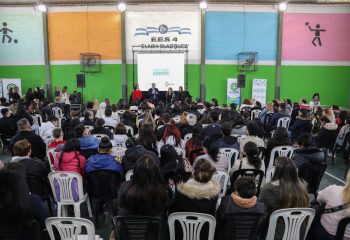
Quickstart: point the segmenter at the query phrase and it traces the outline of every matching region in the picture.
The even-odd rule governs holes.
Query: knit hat
[[[194,126],[197,122],[197,118],[196,115],[192,114],[188,114],[186,117],[186,119],[188,123],[190,126]]]
[[[107,150],[112,148],[112,144],[109,139],[108,137],[102,137],[100,142],[99,144],[99,148],[101,149],[105,149]]]

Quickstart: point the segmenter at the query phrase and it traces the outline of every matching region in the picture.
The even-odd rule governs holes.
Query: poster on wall
[[[267,79],[255,79],[253,80],[252,91],[252,99],[256,99],[255,100],[260,102],[262,105],[266,105],[266,99],[267,83]]]
[[[238,105],[240,104],[240,88],[238,88],[237,83],[237,79],[235,78],[228,78],[227,81],[227,103],[228,107],[231,103],[234,103]]]
[[[188,51],[188,59],[190,63],[199,62],[200,58],[200,28],[200,11],[190,12],[164,12],[160,11],[148,12],[137,12],[127,11],[126,16],[126,42],[127,58],[128,62],[132,62],[133,58],[133,50],[154,51],[166,51],[170,52],[181,51]]]
[[[5,97],[8,101],[9,99],[9,97],[8,92],[10,88],[14,88],[17,87],[19,88],[19,92],[18,92],[20,96],[22,96],[21,83],[21,79],[1,79],[2,81],[2,89],[3,97]]]

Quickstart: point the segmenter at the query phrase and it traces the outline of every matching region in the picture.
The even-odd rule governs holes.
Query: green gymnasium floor
[[[344,174],[345,176],[345,171],[346,167],[344,162],[342,153],[338,153],[335,159],[335,162],[333,166],[332,161],[330,155],[327,160],[327,164],[328,164],[326,171],[322,179],[319,190],[321,190],[328,186],[333,184],[340,185],[344,185],[345,183]],[[99,219],[101,220],[99,226],[96,230],[96,234],[100,235],[104,240],[108,240],[112,229],[112,224],[111,219],[106,219],[104,222],[103,219]],[[11,160],[11,156],[7,150],[4,155],[0,155],[0,160],[1,160],[5,163],[9,162]],[[84,206],[83,204],[82,214],[87,216],[87,212],[83,210],[86,209],[86,205]]]

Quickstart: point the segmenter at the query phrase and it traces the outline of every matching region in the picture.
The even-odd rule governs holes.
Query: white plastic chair
[[[185,135],[184,138],[184,145],[185,145],[187,141],[191,139],[193,135],[192,133],[189,133]]]
[[[126,174],[125,176],[126,180],[126,181],[130,181],[132,176],[133,176],[134,173],[133,170],[129,170]]]
[[[247,136],[245,135],[239,135],[241,136],[237,136],[237,142],[240,144],[241,141],[247,138]]]
[[[126,110],[118,110],[117,112],[119,116],[123,115],[125,111]]]
[[[116,160],[120,162],[122,161],[122,157],[125,155],[125,151],[128,149],[124,147],[118,147],[116,146],[112,148],[112,153],[110,155],[116,158]]]
[[[93,223],[89,220],[81,218],[63,217],[52,217],[46,219],[46,226],[51,240],[55,240],[53,228],[56,228],[59,234],[61,239],[69,240],[78,239],[94,240],[103,239],[96,235],[95,234],[95,228]],[[86,229],[86,234],[82,234],[82,229]]]
[[[80,117],[79,120],[80,122],[84,121],[85,118],[84,117]]]
[[[291,208],[289,209],[281,209],[276,211],[271,214],[269,223],[269,227],[266,239],[275,239],[277,220],[282,218],[284,222],[284,230],[283,239],[290,240],[297,240],[301,239],[300,236],[300,232],[301,228],[304,224],[305,220],[307,221],[305,232],[303,235],[305,240],[307,234],[311,225],[313,219],[315,215],[315,210],[310,208]]]
[[[258,109],[255,109],[251,111],[251,120],[253,120],[259,118],[259,115],[262,111]]]
[[[180,115],[178,115],[172,118],[175,122],[176,123],[180,123],[181,119]]]
[[[209,223],[209,227],[208,236],[207,240],[213,240],[215,231],[216,221],[214,217],[210,215],[206,214],[189,212],[179,212],[171,214],[168,218],[168,222],[170,235],[170,240],[175,240],[175,223],[177,220],[180,224],[183,232],[183,240],[200,240],[200,234],[203,227],[205,223]]]
[[[54,115],[58,118],[62,118],[63,116],[63,112],[61,108],[57,107],[53,107],[52,110]]]
[[[100,140],[102,139],[100,138],[107,137],[109,140],[109,136],[105,134],[93,134],[91,135],[95,137]]]
[[[239,151],[237,149],[233,148],[220,148],[219,151],[219,153],[224,154],[228,162],[228,173],[232,167],[234,163],[239,157]],[[233,160],[232,158],[233,156]]]
[[[204,129],[210,125],[208,124],[202,124],[203,129]]]
[[[214,173],[212,177],[212,180],[215,180],[219,182],[221,187],[221,193],[219,195],[220,198],[224,197],[227,189],[227,187],[229,180],[229,174],[227,172],[223,171],[218,171]]]
[[[85,128],[89,130],[90,131],[94,129],[94,126],[86,125],[85,124]]]
[[[50,148],[52,149],[48,149],[47,152],[47,159],[48,159],[51,172],[54,172],[54,167],[52,162],[51,161],[51,155],[53,158],[53,162],[56,161],[56,157],[58,152],[56,152],[54,148]]]
[[[131,135],[134,136],[134,132],[133,127],[126,125],[125,126],[127,133],[130,131]]]
[[[44,141],[46,145],[46,149],[48,149],[48,147],[51,143],[51,142],[55,141],[54,140],[52,136],[48,136],[44,138],[43,141]]]
[[[68,172],[59,171],[55,172],[51,172],[48,176],[55,201],[57,202],[57,216],[61,218],[63,210],[65,210],[65,206],[69,205],[73,205],[74,209],[74,215],[79,218],[81,217],[80,206],[83,202],[87,201],[88,212],[90,217],[92,217],[91,207],[88,194],[84,194],[83,189],[83,181],[81,175],[77,173],[73,172]]]
[[[294,147],[285,145],[287,146],[280,146],[273,148],[270,154],[269,164],[267,168],[266,175],[266,183],[270,182],[274,172],[274,167],[275,159],[278,157],[286,157],[291,158],[293,154],[294,150]]]
[[[177,154],[182,156],[182,158],[185,158],[186,156],[186,150],[184,148],[178,147],[174,147],[177,153]]]
[[[288,130],[290,122],[290,118],[288,117],[283,117],[279,119],[278,118],[277,127],[283,127],[287,129]]]
[[[34,114],[32,115],[31,115],[33,119],[34,123],[35,124],[39,126],[40,128],[43,122],[42,117],[40,114]]]
[[[203,109],[197,109],[198,112],[202,115],[205,111],[204,107]]]

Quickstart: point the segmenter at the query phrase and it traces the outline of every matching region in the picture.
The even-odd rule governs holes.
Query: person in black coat
[[[1,113],[3,116],[0,120],[0,127],[1,137],[3,141],[6,141],[6,139],[10,139],[11,138],[16,134],[17,128],[16,120],[12,117],[11,116],[8,108],[3,108],[2,110],[1,108]]]
[[[265,205],[257,200],[256,193],[256,186],[254,180],[250,178],[246,177],[242,177],[235,180],[234,187],[235,191],[229,196],[225,196],[222,200],[220,205],[216,213],[216,219],[217,223],[215,239],[221,240],[222,239],[231,239],[230,230],[233,228],[229,225],[233,223],[230,221],[225,221],[224,217],[226,214],[235,213],[261,213],[263,217],[259,220],[261,225],[267,215],[267,209]],[[239,228],[239,225],[234,227]]]
[[[156,135],[157,141],[160,141],[163,137],[163,135],[167,126],[169,126],[171,123],[171,118],[169,114],[167,113],[166,113],[162,116],[162,120],[164,124],[158,127],[157,126]]]
[[[328,116],[330,115],[321,117],[321,127],[318,134],[316,135],[315,140],[316,146],[322,148],[333,149],[338,133],[338,126],[335,122],[334,116]]]
[[[225,122],[221,124],[221,131],[223,135],[222,137],[218,139],[218,147],[221,148],[234,148],[238,150],[239,150],[239,145],[237,141],[237,138],[233,136],[231,136],[232,126],[233,125],[229,122]]]
[[[91,134],[103,134],[107,135],[110,139],[113,139],[113,133],[109,130],[105,129],[104,126],[105,123],[104,119],[100,118],[96,120],[96,125],[93,130],[90,131]]]
[[[9,150],[12,154],[13,156],[13,147],[16,142],[20,140],[26,139],[30,142],[32,147],[32,151],[30,157],[34,158],[35,157],[43,160],[46,155],[46,145],[40,136],[32,132],[31,127],[29,121],[25,118],[21,118],[17,123],[17,124],[19,131],[16,135],[12,137],[10,141]]]
[[[47,178],[49,171],[47,167],[43,161],[39,159],[30,157],[31,153],[31,145],[29,141],[25,139],[18,141],[14,144],[13,149],[13,153],[14,157],[12,158],[11,162],[16,162],[24,166],[26,171],[26,174],[29,175],[41,176]]]
[[[312,125],[310,115],[309,117],[309,112],[305,109],[300,109],[299,112],[299,116],[296,117],[295,122],[291,126],[290,130],[291,132],[291,136],[292,140],[296,140],[302,133],[311,133],[312,129]]]
[[[220,182],[212,180],[212,175],[216,170],[208,160],[204,159],[199,159],[195,161],[193,168],[193,179],[188,180],[186,183],[182,183],[178,185],[177,190],[174,201],[170,210],[171,213],[176,212],[193,212],[209,214],[214,216],[216,207],[216,203],[219,195],[221,191]]]
[[[297,142],[299,146],[299,149],[296,149],[293,154],[292,159],[293,160],[295,165],[298,169],[299,177],[304,168],[309,167],[314,164],[320,164],[325,162],[325,154],[323,150],[314,146],[313,143],[314,140],[312,135],[309,133],[304,133],[299,136]]]

